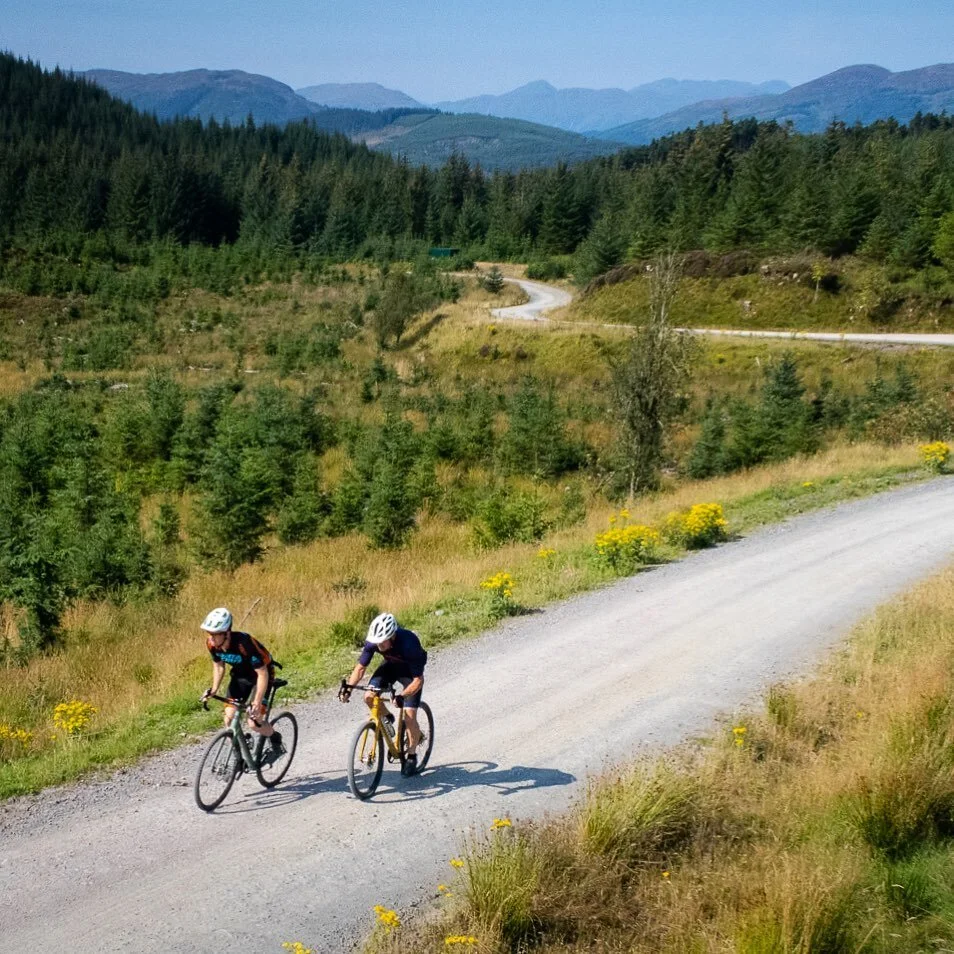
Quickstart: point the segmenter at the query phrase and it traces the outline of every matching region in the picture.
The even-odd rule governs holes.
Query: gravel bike
[[[360,685],[348,687],[346,681],[342,679],[342,690],[371,691],[374,695],[370,711],[370,718],[358,728],[351,746],[347,769],[349,788],[355,797],[365,801],[373,795],[380,781],[386,756],[389,763],[399,762],[403,770],[408,742],[403,706],[393,691],[382,687]],[[434,722],[432,712],[426,702],[420,702],[417,711],[421,736],[417,751],[417,773],[424,771],[430,757],[434,739]],[[384,705],[381,697],[383,693],[390,693],[390,699],[398,708],[397,722]]]
[[[244,732],[241,725],[241,715],[250,708],[246,703],[216,695],[206,697],[234,707],[236,711],[228,728],[222,730],[211,740],[199,764],[194,785],[194,795],[197,806],[210,813],[223,802],[237,777],[247,771],[255,773],[260,783],[266,788],[273,788],[283,779],[290,766],[297,747],[298,727],[294,715],[286,711],[279,712],[273,719],[269,717],[276,692],[288,683],[282,679],[273,679],[265,699],[266,719],[281,736],[281,742],[277,750],[273,748],[269,740],[260,735],[253,741],[251,733]],[[207,701],[203,701],[203,708],[208,709]]]

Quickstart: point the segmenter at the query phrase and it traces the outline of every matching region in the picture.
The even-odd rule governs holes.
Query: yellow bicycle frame
[[[380,693],[375,693],[370,709],[370,718],[375,724],[375,730],[373,735],[366,733],[362,741],[360,753],[360,760],[366,763],[369,756],[373,757],[376,750],[378,736],[382,736],[389,753],[395,759],[400,759],[400,751],[399,742],[403,728],[404,714],[403,707],[398,708],[398,715],[394,725],[395,730],[393,740],[388,732],[384,731],[383,722],[385,709]],[[365,751],[370,737],[371,743],[370,751]]]

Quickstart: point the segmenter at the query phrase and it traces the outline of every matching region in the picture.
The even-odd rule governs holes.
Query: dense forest
[[[878,261],[916,269],[935,261],[954,264],[954,117],[919,116],[905,127],[889,120],[865,128],[833,124],[824,134],[805,136],[777,124],[745,120],[689,130],[643,147],[568,167],[489,175],[454,156],[441,169],[414,168],[303,122],[285,127],[232,126],[188,120],[159,123],[86,83],[3,54],[0,60],[0,243],[9,281],[16,280],[22,262],[43,251],[72,257],[121,259],[155,243],[235,245],[250,257],[402,258],[429,244],[454,245],[475,257],[530,259],[578,252],[580,277],[588,277],[626,258],[646,256],[661,248],[780,251],[809,248],[830,256],[860,253]]]
[[[937,116],[803,137],[773,123],[728,122],[575,166],[488,176],[457,156],[439,170],[415,169],[304,122],[284,128],[156,121],[84,82],[0,55],[0,315],[0,359],[26,376],[0,401],[0,601],[17,608],[17,645],[4,648],[21,660],[57,642],[64,611],[77,600],[162,598],[175,594],[196,564],[231,570],[258,557],[271,540],[291,545],[359,531],[378,549],[404,545],[424,511],[470,527],[478,547],[534,540],[585,515],[584,485],[611,497],[625,494],[627,467],[612,436],[614,413],[605,363],[561,393],[562,367],[548,376],[522,345],[502,349],[493,335],[466,353],[477,374],[452,376],[425,348],[400,370],[394,353],[413,317],[457,297],[461,287],[421,255],[433,243],[458,245],[463,257],[525,258],[542,268],[571,253],[577,279],[665,248],[864,255],[908,270],[954,263],[954,120]],[[832,433],[943,436],[951,429],[946,407],[923,399],[930,389],[900,371],[845,390],[828,381],[810,391],[787,359],[747,392],[679,404],[694,445],[666,458],[669,471],[703,478],[814,450]]]

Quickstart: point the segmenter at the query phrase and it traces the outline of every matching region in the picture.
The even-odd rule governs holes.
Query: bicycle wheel
[[[422,772],[428,763],[433,746],[434,736],[434,722],[432,712],[426,702],[421,702],[417,711],[418,724],[421,731],[421,736],[417,750],[417,766],[416,773]],[[400,744],[403,766],[404,756],[407,745],[407,734],[406,725],[402,722],[402,728]]]
[[[222,730],[210,742],[200,762],[194,784],[194,795],[197,805],[205,811],[210,812],[220,805],[227,795],[243,763],[230,730]]]
[[[359,727],[352,744],[347,770],[349,787],[353,795],[362,800],[370,798],[378,786],[382,774],[384,762],[384,743],[374,721],[370,720]]]
[[[290,712],[284,711],[270,720],[270,724],[281,734],[282,739],[279,752],[274,752],[270,740],[266,738],[260,754],[256,771],[259,782],[266,788],[272,788],[282,780],[289,769],[296,750],[298,733],[297,721]]]

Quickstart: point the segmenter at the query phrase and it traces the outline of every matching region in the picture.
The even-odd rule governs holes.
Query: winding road
[[[679,330],[700,336],[768,338],[868,345],[937,346],[954,347],[954,334],[936,333],[868,333],[802,332],[693,328]],[[492,309],[493,316],[500,319],[551,322],[546,313],[570,304],[574,296],[562,288],[524,279],[508,278],[504,280],[520,286],[528,296],[528,301],[521,305]],[[578,321],[552,322],[567,326],[630,329],[631,325],[615,324],[600,324]]]
[[[376,799],[364,804],[348,796],[344,770],[345,755],[363,706],[340,706],[330,694],[296,708],[303,740],[287,783],[268,793],[244,777],[218,812],[207,816],[195,808],[189,786],[200,749],[194,745],[157,756],[123,773],[6,803],[0,817],[0,952],[15,954],[32,950],[201,954],[242,950],[280,953],[283,940],[300,940],[321,953],[347,950],[371,928],[373,904],[386,904],[404,913],[454,875],[447,863],[469,830],[484,831],[494,817],[526,817],[561,808],[580,792],[587,775],[619,760],[715,730],[713,718],[752,699],[770,683],[816,664],[858,618],[954,557],[954,478],[942,478],[796,519],[501,625],[486,636],[433,652],[425,691],[438,722],[431,766],[421,777],[404,781],[389,766]]]

